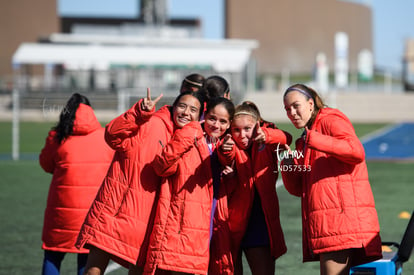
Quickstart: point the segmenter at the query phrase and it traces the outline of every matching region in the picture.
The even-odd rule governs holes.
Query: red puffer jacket
[[[302,137],[296,141],[297,159],[295,159],[297,167],[296,171],[282,171],[282,176],[286,188],[291,194],[302,197],[303,238],[303,261],[319,260],[318,254],[352,248],[364,248],[365,253],[358,258],[362,263],[381,257],[381,240],[379,234],[379,224],[373,196],[368,178],[364,149],[361,143],[355,134],[352,124],[345,115],[336,109],[326,108],[320,110],[311,128],[306,134],[306,146]]]
[[[210,153],[203,136],[203,130],[198,122],[191,122],[180,129],[176,131],[172,139],[154,161],[154,168],[157,173],[165,178],[161,188],[156,216],[150,242],[145,270],[145,274],[155,274],[157,269],[170,270],[195,274],[206,274],[208,269],[210,234],[210,219],[213,196],[212,178]]]
[[[266,144],[260,145],[253,143],[251,150],[251,156],[244,150],[234,146],[232,151],[225,152],[219,151],[220,162],[224,165],[231,165],[235,159],[237,185],[227,194],[228,202],[228,218],[227,222],[229,227],[233,257],[236,255],[247,227],[254,198],[254,185],[259,194],[268,229],[272,256],[276,259],[282,255],[287,251],[279,216],[279,203],[275,185],[278,175],[277,170],[278,160],[276,152],[277,148],[284,148],[284,144],[290,144],[292,139],[289,134],[278,129],[262,128],[266,135]],[[229,186],[236,180],[227,179]]]
[[[106,174],[115,152],[104,141],[104,129],[96,119],[93,109],[89,105],[80,104],[76,112],[72,135],[59,144],[55,138],[56,134],[55,130],[50,131],[39,157],[40,166],[47,172],[54,174],[50,186],[45,213],[42,237],[43,243],[42,248],[48,250],[75,253],[88,253],[87,249],[78,250],[74,245],[85,217]]]
[[[93,204],[86,218],[78,239],[77,246],[82,247],[87,244],[97,247],[117,257],[117,261],[126,266],[126,262],[143,266],[145,261],[147,244],[149,235],[146,228],[152,228],[152,219],[155,212],[154,202],[160,185],[161,179],[150,165],[154,158],[168,142],[173,132],[174,128],[169,107],[165,106],[152,115],[140,112],[141,100],[129,110],[109,123],[106,128],[106,140],[109,145],[116,150],[113,162]]]

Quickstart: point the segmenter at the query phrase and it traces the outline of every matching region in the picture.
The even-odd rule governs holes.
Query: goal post
[[[12,159],[15,160],[19,160],[19,146],[20,138],[19,140],[20,130],[19,126],[20,120],[20,102],[19,91],[18,87],[15,86],[12,91]]]

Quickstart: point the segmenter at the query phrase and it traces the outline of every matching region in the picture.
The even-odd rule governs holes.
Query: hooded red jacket
[[[76,112],[73,128],[73,133],[59,144],[54,130],[50,131],[39,157],[40,166],[47,172],[54,174],[50,185],[45,213],[42,237],[43,243],[42,248],[47,250],[76,253],[88,253],[87,249],[78,250],[74,245],[85,217],[105,176],[115,152],[104,141],[104,129],[97,120],[93,110],[90,106],[81,103]]]
[[[319,111],[311,128],[306,135],[306,145],[303,138],[299,138],[296,142],[296,150],[302,154],[297,153],[296,166],[296,171],[282,171],[282,176],[286,189],[292,194],[301,197],[302,205],[303,235],[303,261],[319,260],[318,254],[352,248],[364,248],[364,254],[358,257],[361,263],[368,262],[381,257],[381,240],[379,234],[379,224],[373,196],[368,178],[364,149],[356,134],[350,121],[343,113],[336,109],[324,108]]]
[[[109,123],[106,127],[106,141],[116,152],[113,162],[93,204],[86,218],[78,239],[77,246],[82,247],[86,244],[92,245],[101,249],[116,257],[118,262],[126,266],[126,262],[140,266],[144,265],[149,232],[147,228],[152,228],[152,218],[155,210],[154,203],[160,185],[161,179],[155,172],[151,165],[154,158],[168,142],[173,132],[174,128],[169,107],[165,106],[153,114],[144,113],[140,110],[141,100],[129,110]]]
[[[157,174],[165,178],[161,188],[157,212],[151,237],[145,272],[153,274],[159,269],[170,270],[194,274],[206,274],[208,269],[210,234],[210,219],[213,196],[213,192],[210,153],[204,138],[202,129],[198,120],[190,123],[175,132],[171,140],[153,162],[154,168]]]

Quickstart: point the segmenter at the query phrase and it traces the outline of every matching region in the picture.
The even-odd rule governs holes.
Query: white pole
[[[335,35],[335,84],[337,89],[343,89],[347,87],[349,83],[348,78],[349,69],[348,58],[348,53],[349,41],[348,34],[344,32],[337,32]]]
[[[17,87],[17,83],[15,83],[12,94],[13,111],[12,120],[12,159],[15,160],[19,160],[19,121],[20,119],[19,114],[20,110],[19,101],[19,88]]]
[[[256,90],[256,64],[254,60],[252,58],[247,64],[247,90],[250,92],[255,92]]]
[[[118,90],[117,88],[118,100],[118,104],[117,108],[118,116],[126,111],[126,102],[127,98],[126,91],[124,88],[119,88]]]

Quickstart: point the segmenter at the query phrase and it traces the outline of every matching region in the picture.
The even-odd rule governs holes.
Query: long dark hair
[[[74,93],[68,100],[66,105],[61,112],[59,122],[52,129],[56,131],[56,138],[60,145],[63,141],[69,136],[73,133],[73,126],[75,118],[76,112],[81,102],[82,103],[90,106],[90,102],[89,102],[88,98],[78,93]]]

